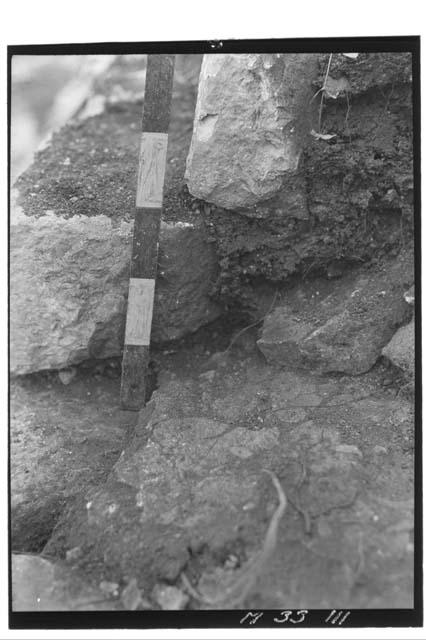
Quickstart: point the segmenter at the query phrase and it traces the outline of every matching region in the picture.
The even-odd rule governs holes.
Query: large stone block
[[[205,55],[202,65],[192,141],[187,163],[186,177],[189,190],[194,196],[228,209],[249,208],[280,194],[283,200],[282,206],[292,211],[306,207],[303,186],[299,182],[297,171],[306,133],[309,128],[309,104],[312,93],[311,84],[317,73],[317,56],[313,54],[230,54],[226,55]]]
[[[92,358],[103,358],[121,355],[123,341],[133,224],[124,220],[116,224],[107,216],[65,218],[47,210],[42,217],[26,216],[19,206],[13,210],[10,234],[10,303],[11,353],[10,368],[12,374],[24,374],[45,369],[58,369]],[[152,334],[152,341],[159,342],[175,339],[195,330],[217,317],[220,308],[208,298],[208,291],[217,265],[211,245],[206,242],[201,228],[188,223],[162,223],[160,238],[160,267],[157,281]]]
[[[392,262],[375,272],[360,275],[352,280],[348,277],[346,286],[334,287],[331,283],[329,295],[314,304],[307,302],[301,303],[297,310],[289,304],[278,307],[266,318],[261,337],[257,343],[267,360],[287,368],[292,367],[318,370],[324,373],[335,372],[357,375],[368,371],[381,355],[383,348],[395,332],[396,328],[409,320],[412,312],[410,306],[404,298],[404,289],[412,277],[412,258],[408,257]]]
[[[96,96],[103,98],[99,114],[72,120],[53,135],[48,144],[37,153],[32,164],[16,181],[11,220],[11,373],[23,374],[42,369],[61,368],[86,359],[119,356],[122,349],[132,237],[142,106],[134,102],[143,87],[143,66],[138,58],[129,62],[133,72],[116,65],[96,82]],[[156,342],[179,338],[217,317],[221,309],[208,298],[211,280],[215,278],[216,262],[212,245],[206,242],[200,220],[189,210],[182,190],[186,156],[190,141],[195,103],[195,81],[200,56],[188,56],[177,60],[169,136],[159,260],[152,338]]]

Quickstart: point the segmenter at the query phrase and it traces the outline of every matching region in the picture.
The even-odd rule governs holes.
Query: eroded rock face
[[[47,146],[38,152],[31,166],[16,181],[16,205],[12,204],[11,239],[11,374],[24,374],[43,369],[60,368],[94,357],[120,356],[123,340],[137,173],[142,105],[134,102],[136,85],[143,89],[143,73],[138,60],[131,65],[139,70],[127,86],[131,93],[118,89],[112,102],[108,91],[118,78],[125,80],[118,68],[96,88],[105,99],[98,115],[72,120],[53,135]],[[216,263],[212,244],[206,242],[200,220],[192,214],[182,189],[185,161],[191,137],[199,56],[186,56],[186,60],[178,59],[174,87],[164,191],[163,224],[160,235],[159,262],[152,339],[157,342],[177,338],[216,318],[221,310],[206,295],[215,277]]]
[[[89,358],[103,358],[120,355],[123,342],[132,237],[132,223],[123,221],[115,226],[107,216],[63,218],[50,211],[38,218],[24,215],[24,211],[18,207],[13,211],[10,236],[11,350],[11,374],[24,374],[43,369],[59,369]],[[194,330],[218,316],[220,310],[207,295],[216,268],[214,255],[210,245],[206,243],[201,230],[190,223],[162,223],[160,238],[160,267],[157,282],[152,335],[152,341],[159,342],[174,339]]]
[[[335,307],[332,301],[317,304],[317,312],[312,313],[306,305],[296,311],[289,305],[278,306],[265,320],[262,335],[257,344],[267,360],[285,367],[296,367],[318,370],[322,372],[339,372],[356,375],[366,372],[375,364],[383,349],[398,327],[409,319],[412,313],[411,308],[404,298],[404,286],[413,279],[412,258],[389,263],[380,271],[367,275],[362,275],[349,283],[350,287],[345,297],[341,298]]]
[[[153,396],[152,400],[141,413],[136,438],[120,457],[106,483],[93,489],[63,517],[46,548],[47,553],[58,553],[58,545],[65,544],[65,550],[79,547],[81,567],[90,558],[103,557],[113,580],[124,574],[135,577],[148,588],[155,580],[174,582],[190,559],[190,552],[200,552],[206,545],[218,556],[241,536],[246,536],[247,553],[265,533],[264,519],[276,508],[276,498],[264,468],[279,470],[292,478],[292,443],[306,427],[306,440],[316,440],[318,432],[309,419],[310,414],[323,399],[315,385],[304,378],[287,372],[277,373],[255,367],[243,382],[236,374],[217,377],[213,386],[206,378],[177,380],[171,377]],[[330,440],[316,452],[321,472],[332,468],[344,491],[353,492],[357,482],[351,473],[358,460],[352,451],[339,451],[339,436],[331,430]],[[318,503],[332,498],[323,495]],[[282,421],[289,427],[283,430]]]
[[[227,209],[252,207],[279,194],[283,200],[281,204],[288,215],[306,207],[303,185],[296,174],[308,126],[309,100],[312,94],[311,83],[317,72],[317,57],[313,54],[230,54],[226,55],[205,55],[202,65],[192,141],[187,163],[186,177],[189,190],[193,195]]]
[[[165,584],[174,586],[174,594],[182,604],[183,573],[213,605],[204,608],[242,608],[246,607],[279,608],[283,602],[298,603],[302,597],[307,606],[326,608],[337,602],[343,608],[355,603],[353,592],[357,572],[346,569],[349,557],[354,568],[359,560],[356,541],[361,521],[377,548],[388,549],[387,571],[374,572],[380,583],[370,587],[368,597],[378,597],[380,602],[408,602],[410,590],[395,596],[391,561],[401,568],[401,553],[405,553],[407,573],[412,571],[412,560],[403,550],[409,535],[402,541],[388,535],[380,523],[390,516],[379,511],[381,521],[373,523],[370,510],[379,508],[377,495],[395,499],[395,485],[402,488],[401,474],[410,474],[393,463],[382,464],[371,485],[365,478],[364,454],[387,441],[393,420],[408,422],[406,402],[402,417],[397,417],[400,402],[371,395],[367,400],[362,385],[353,379],[320,377],[302,372],[280,371],[254,356],[221,371],[210,371],[213,376],[165,372],[150,402],[140,414],[134,440],[126,447],[106,482],[90,489],[65,510],[43,553],[68,557],[72,566],[84,571],[90,570],[93,581],[129,582],[147,594],[154,588],[154,599],[164,608],[177,608],[177,603],[158,597]],[[275,472],[289,501],[272,553],[261,567],[251,593],[243,591],[251,571],[266,538],[266,532],[279,503],[277,493],[266,470]],[[408,527],[412,526],[412,495],[404,493],[403,509]],[[347,441],[347,433],[362,433],[356,440]]]
[[[413,177],[411,53],[386,52],[382,53],[361,53],[353,60],[342,54],[320,54],[318,71],[314,81],[314,91],[319,93],[311,102],[313,135],[307,136],[297,178],[303,184],[297,185],[292,178],[274,198],[259,203],[250,209],[235,209],[232,215],[228,209],[210,204],[215,194],[210,198],[203,186],[215,182],[223,170],[218,162],[218,174],[202,176],[203,157],[199,156],[197,186],[202,197],[210,201],[201,207],[215,241],[220,259],[220,276],[216,286],[218,297],[249,309],[257,304],[251,285],[268,279],[273,283],[282,281],[293,275],[312,278],[316,273],[327,273],[333,261],[355,265],[398,253],[401,243],[406,247],[412,245],[413,205]],[[217,141],[216,152],[232,176],[242,172],[241,148],[256,134],[260,137],[261,131],[254,129],[240,140],[237,132],[231,149],[217,139],[220,114],[211,139],[212,145]],[[235,120],[239,113],[248,113],[255,98],[250,97],[242,107],[235,108]],[[195,168],[195,154],[188,168],[191,189],[191,173]],[[330,92],[321,92],[331,62],[327,85]],[[196,137],[197,123],[192,148],[203,149]],[[208,93],[209,85],[203,76],[201,86]],[[264,181],[260,171],[253,180]],[[211,158],[213,151],[207,149],[205,158]],[[212,107],[210,113],[223,113]],[[261,140],[253,149],[262,148]],[[332,77],[335,91],[329,86]]]
[[[47,389],[45,380],[40,383],[19,378],[12,381],[10,388],[10,480],[11,484],[10,521],[13,551],[38,552],[45,544],[67,500],[101,480],[108,472],[120,454],[128,422],[119,405],[119,392],[116,379],[105,379],[101,387],[95,379],[81,373],[66,387],[58,380],[50,383]]]

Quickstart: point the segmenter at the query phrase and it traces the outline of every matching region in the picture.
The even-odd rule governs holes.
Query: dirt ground
[[[40,551],[59,521],[43,553],[48,557],[66,558],[73,564],[73,549],[82,549],[77,565],[94,586],[108,578],[124,587],[132,570],[153,609],[157,604],[148,598],[157,584],[175,584],[185,592],[185,577],[197,590],[200,601],[192,594],[188,608],[291,607],[323,608],[334,607],[369,608],[412,607],[413,578],[413,403],[400,395],[395,371],[381,362],[370,373],[354,378],[342,376],[317,377],[306,373],[280,370],[267,365],[255,347],[256,329],[244,333],[224,358],[215,358],[230,340],[223,327],[210,327],[189,340],[154,354],[161,389],[152,396],[163,419],[171,420],[170,432],[151,427],[135,414],[119,411],[119,378],[109,378],[108,370],[81,368],[68,387],[39,375],[14,384],[12,398],[12,499],[19,503],[20,490],[25,493],[26,471],[31,468],[31,483],[34,494],[34,515],[31,521],[14,518],[14,550]],[[121,498],[108,488],[111,478],[121,474],[120,482],[131,483],[120,465],[124,454],[138,470],[150,461],[150,445],[164,442],[165,467],[156,459],[156,473],[161,484],[153,496],[165,516],[171,487],[177,488],[170,519],[158,517],[135,534],[149,540],[162,539],[160,561],[158,548],[147,546],[137,568],[138,556],[123,560],[115,544],[130,549],[124,525],[135,513],[123,512],[116,524],[122,532],[113,531],[103,540],[96,528],[87,528],[87,515],[72,507],[60,518],[65,501],[103,491],[119,505]],[[261,548],[277,503],[278,495],[263,469],[274,471],[288,500],[287,508],[278,525],[276,545],[251,575],[250,562]],[[188,506],[170,465],[170,436],[184,439],[172,449],[189,457],[184,466],[185,481],[198,496],[200,474],[210,488]],[[242,575],[254,582],[248,592],[240,593],[242,586],[230,592],[236,603],[216,602],[216,596]],[[178,416],[196,421],[187,443],[180,422],[172,422]],[[216,422],[217,432],[202,435],[197,431],[206,417]],[[182,545],[175,542],[176,526],[183,532]],[[211,462],[201,469],[197,460],[204,458]],[[235,483],[245,485],[240,496]],[[30,447],[21,439],[34,438]],[[97,537],[98,548],[93,549],[93,536]],[[194,439],[201,438],[189,454]],[[29,450],[35,459],[27,460]]]
[[[159,609],[156,589],[165,585],[178,587],[188,609],[256,608],[409,608],[413,606],[414,414],[413,398],[404,394],[399,372],[382,359],[362,376],[324,375],[269,366],[256,346],[258,326],[247,331],[223,354],[248,317],[225,317],[179,342],[154,348],[150,376],[152,400],[140,415],[119,409],[120,360],[82,363],[70,383],[64,386],[56,372],[42,372],[11,381],[11,445],[12,551],[36,553],[79,569],[94,587],[106,581],[119,586],[109,597],[111,608],[126,608],[125,589],[134,583],[144,596],[134,607]],[[82,122],[71,124],[53,139],[53,150],[39,154],[32,168],[17,182],[23,197],[32,196],[32,215],[39,216],[48,207],[65,216],[102,214],[132,218],[140,106],[125,104]],[[172,117],[165,204],[165,220],[198,218],[199,206],[183,186],[184,165],[189,143],[196,92],[177,87]],[[249,275],[240,276],[260,246],[271,252],[257,224],[226,212],[228,227],[220,224],[225,214],[206,207],[202,212],[206,223],[215,216],[214,233],[221,259],[221,292],[225,300],[228,270],[240,305]],[[340,256],[334,246],[321,257],[322,277],[316,277],[311,254],[290,297],[301,291],[312,301],[312,313],[343,301],[348,280],[327,280],[326,266]],[[383,245],[384,251],[399,251],[400,221],[390,211],[392,246]],[[342,137],[338,147],[325,146],[321,153],[337,164],[348,144]],[[393,122],[408,100],[405,85],[391,102]],[[261,254],[254,275],[262,288],[269,273]],[[61,164],[64,144],[70,151],[72,173]],[[281,260],[284,246],[272,228],[271,233]],[[279,266],[272,282],[293,271]],[[386,166],[381,156],[370,180]],[[94,195],[101,192],[109,207],[105,209]],[[356,261],[357,274],[369,265]],[[360,119],[367,113],[359,98]],[[331,205],[333,234],[337,232]],[[317,163],[327,174],[326,162]],[[226,244],[240,243],[235,251]],[[250,232],[257,241],[250,247]]]

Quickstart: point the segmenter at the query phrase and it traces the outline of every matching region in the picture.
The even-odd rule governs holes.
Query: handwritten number
[[[290,623],[294,624],[298,624],[303,623],[309,611],[307,610],[298,610],[294,612],[291,610],[284,610],[280,612],[279,617],[274,618],[274,622],[278,624]],[[259,619],[263,616],[263,612],[256,612],[248,611],[240,621],[240,624],[247,623],[250,625],[256,624]],[[331,613],[334,615],[335,611]]]
[[[296,624],[300,623],[304,621],[305,617],[308,613],[308,610],[298,610],[296,613],[296,615],[300,616],[300,618],[299,620],[295,620],[291,619],[289,620],[293,623]]]
[[[289,619],[292,613],[292,611],[290,610],[288,611],[281,611],[280,615],[285,617],[283,619],[275,618],[274,617],[274,622],[281,624],[282,623],[288,622]]]
[[[342,610],[338,611],[333,609],[325,621],[326,623],[329,622],[333,625],[338,624],[338,625],[342,625],[345,620],[349,617],[350,613],[350,611],[346,611],[345,614]]]

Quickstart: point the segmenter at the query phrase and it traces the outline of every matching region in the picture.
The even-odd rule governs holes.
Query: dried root
[[[228,608],[243,602],[261,574],[267,561],[273,553],[276,545],[279,525],[287,506],[287,499],[283,489],[276,475],[271,471],[264,469],[263,471],[271,476],[272,482],[277,492],[279,499],[279,503],[270,521],[261,550],[242,568],[235,580],[227,586],[216,597],[210,598],[205,597],[198,592],[192,585],[184,572],[181,573],[182,583],[188,594],[201,603],[208,606],[217,606],[224,605]]]

